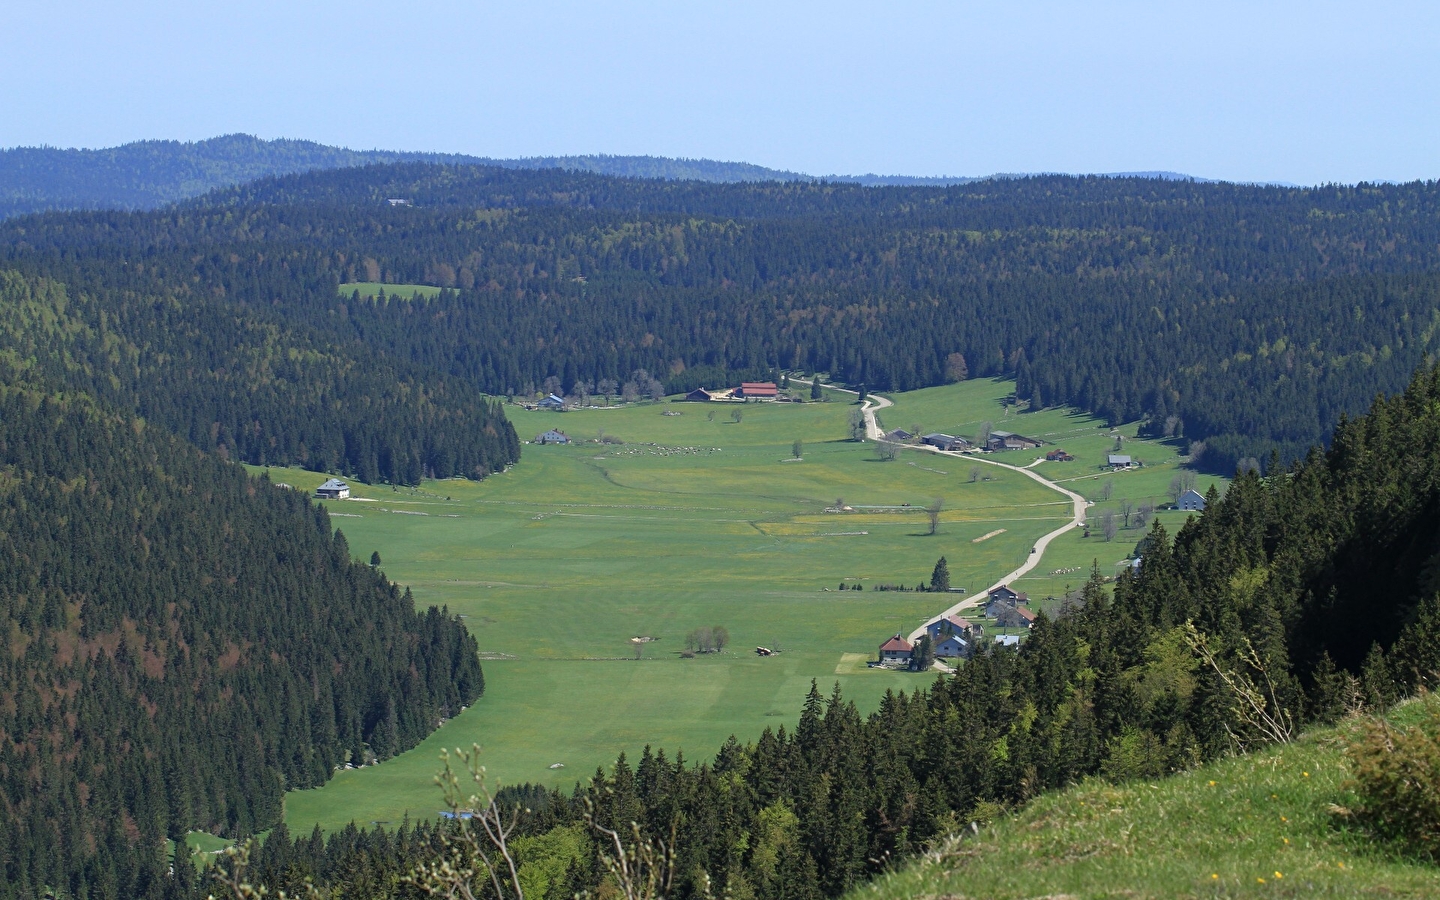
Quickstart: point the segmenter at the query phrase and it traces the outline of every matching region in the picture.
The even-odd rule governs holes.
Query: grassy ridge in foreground
[[[919,863],[852,893],[851,900],[882,898],[1000,898],[1355,897],[1432,897],[1440,895],[1440,868],[1395,856],[1329,812],[1331,805],[1354,806],[1354,796],[1344,787],[1349,774],[1342,741],[1350,725],[1317,730],[1294,744],[1221,761],[1165,780],[1114,785],[1092,778],[1067,791],[1041,797],[1018,814],[982,831],[977,838],[949,844]],[[1398,709],[1392,719],[1409,720],[1421,707],[1414,702]]]

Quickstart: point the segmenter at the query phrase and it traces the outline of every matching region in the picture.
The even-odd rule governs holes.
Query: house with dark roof
[[[1023,593],[1016,592],[1008,587],[1008,585],[1001,585],[989,591],[987,595],[990,602],[998,600],[1010,603],[1011,604],[1028,602],[1028,595]]]
[[[993,451],[1025,449],[1035,449],[1042,445],[1040,441],[1018,434],[1005,431],[992,431],[986,441],[986,449]]]
[[[883,436],[884,440],[897,443],[907,442],[915,436],[904,429],[897,428],[892,431],[888,432]]]
[[[708,402],[714,400],[714,395],[710,392],[703,388],[698,388],[685,395],[684,400],[694,402]]]
[[[975,626],[967,620],[952,614],[926,624],[926,631],[933,640],[938,640],[947,635],[954,634],[964,637],[969,636]]]
[[[1037,617],[1035,612],[1024,606],[1002,604],[994,617],[998,626],[1005,628],[1028,628],[1032,627]]]
[[[347,483],[335,478],[330,478],[316,489],[316,498],[337,500],[350,498],[350,489]]]
[[[1177,506],[1180,510],[1193,511],[1204,511],[1206,506],[1205,500],[1204,496],[1194,489],[1189,489],[1177,499]]]
[[[567,444],[572,441],[564,432],[551,429],[539,435],[534,439],[534,443],[539,444]]]
[[[963,438],[957,437],[942,433],[933,433],[922,436],[921,440],[925,444],[946,451],[959,451],[969,446],[969,442]]]
[[[1062,449],[1056,448],[1045,455],[1045,460],[1055,462],[1065,462],[1074,461],[1075,457]]]
[[[933,645],[935,658],[969,658],[972,654],[972,644],[966,637],[956,634],[948,634],[935,641]]]
[[[551,393],[537,404],[540,409],[563,410],[565,405],[564,399],[553,393]]]
[[[778,399],[778,386],[772,382],[745,382],[733,393],[737,398],[748,399]]]
[[[879,646],[879,658],[882,663],[909,663],[913,655],[913,645],[905,639],[898,633]]]
[[[1107,454],[1107,465],[1113,470],[1127,469],[1133,467],[1135,464],[1131,456],[1119,454]]]

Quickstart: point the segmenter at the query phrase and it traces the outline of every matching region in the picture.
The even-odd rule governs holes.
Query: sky
[[[313,140],[360,149],[426,150],[500,157],[610,153],[738,160],[813,174],[983,175],[999,172],[1106,172],[1168,170],[1217,179],[1311,183],[1440,178],[1440,2],[1077,2],[749,2],[567,2],[252,0],[52,0],[40,4],[11,0],[0,7],[0,146],[104,147],[149,138],[195,140],[233,132]]]

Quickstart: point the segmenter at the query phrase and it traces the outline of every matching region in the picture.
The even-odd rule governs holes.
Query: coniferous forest
[[[938,835],[1092,772],[1118,779],[1161,775],[1274,737],[1274,723],[1326,721],[1361,703],[1382,707],[1436,672],[1440,585],[1440,369],[1440,184],[1284,188],[1139,179],[1035,177],[918,188],[803,182],[738,184],[644,181],[583,173],[406,163],[269,178],[154,211],[43,213],[0,224],[0,630],[0,897],[203,897],[183,859],[167,878],[163,838],[199,827],[237,838],[277,824],[284,789],[321,784],[335,768],[407,749],[484,689],[473,639],[445,610],[416,611],[412,598],[352,558],[343,536],[307,498],[248,474],[235,463],[298,465],[372,482],[488,476],[519,459],[519,440],[494,396],[578,390],[643,369],[679,390],[788,368],[895,391],[967,377],[1011,376],[1032,406],[1067,404],[1190,442],[1203,464],[1227,472],[1249,456],[1267,460],[1173,536],[1153,528],[1140,569],[1039,624],[1020,651],[993,650],[923,692],[889,698],[869,717],[817,685],[795,728],[730,742],[704,766],[650,751],[565,794],[521,788],[523,855],[550,874],[532,896],[563,897],[598,886],[604,874],[587,811],[602,825],[674,842],[677,897],[834,897]],[[275,890],[313,878],[342,898],[415,895],[400,875],[437,851],[446,826],[294,838],[276,828],[251,873]],[[1226,678],[1263,683],[1268,730],[1235,706]],[[438,297],[341,295],[345,282],[435,285]]]
[[[352,559],[344,537],[306,497],[186,445],[152,425],[102,411],[90,401],[0,388],[0,612],[0,833],[0,897],[159,897],[167,887],[165,840],[200,828],[240,838],[277,823],[284,789],[323,784],[337,766],[390,756],[412,746],[485,688],[473,640],[459,620],[436,608],[417,612],[410,594]]]
[[[315,407],[375,394],[377,382],[406,385],[381,395],[388,421],[339,458],[355,476],[402,480],[429,467],[466,474],[501,467],[509,450],[460,461],[467,439],[406,440],[398,462],[385,462],[384,435],[437,419],[460,432],[484,418],[466,407],[470,393],[527,394],[555,377],[564,390],[645,369],[682,388],[696,369],[715,385],[729,373],[798,368],[888,391],[944,382],[950,354],[963,354],[971,377],[1013,375],[1021,397],[1037,405],[1072,404],[1116,422],[1143,419],[1152,433],[1203,442],[1207,465],[1226,474],[1244,457],[1293,459],[1381,392],[1399,390],[1440,341],[1440,231],[1436,183],[1287,188],[1150,179],[1051,176],[994,180],[937,188],[794,182],[731,184],[615,178],[578,172],[404,163],[269,178],[152,212],[46,214],[0,224],[0,267],[63,286],[77,305],[119,310],[113,331],[139,348],[134,366],[185,355],[208,377],[143,398],[169,428],[247,458],[304,459],[272,405],[254,409],[225,382],[248,370],[274,382],[276,403],[289,402],[281,387],[316,382],[286,371],[294,357],[326,370],[302,420],[326,419]],[[337,296],[336,285],[354,280],[429,284],[448,289],[436,300],[375,302]],[[248,349],[272,334],[272,342],[298,341],[307,352],[285,356]],[[222,344],[232,324],[250,332],[233,352]],[[334,437],[318,455],[330,461],[343,441]]]

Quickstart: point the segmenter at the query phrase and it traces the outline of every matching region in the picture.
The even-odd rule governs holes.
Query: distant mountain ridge
[[[831,181],[876,186],[918,186],[941,187],[995,178],[1022,177],[1010,173],[978,177],[883,175],[813,175],[740,162],[646,156],[586,155],[498,159],[458,154],[376,150],[360,151],[303,140],[266,140],[244,134],[232,134],[195,142],[147,140],[104,149],[65,149],[49,147],[22,147],[0,150],[0,218],[54,210],[95,209],[150,209],[268,176],[400,162],[420,162],[501,167],[515,169],[562,169],[621,177],[725,183],[771,181]],[[1134,172],[1114,176],[1186,180],[1192,177],[1172,172]]]

